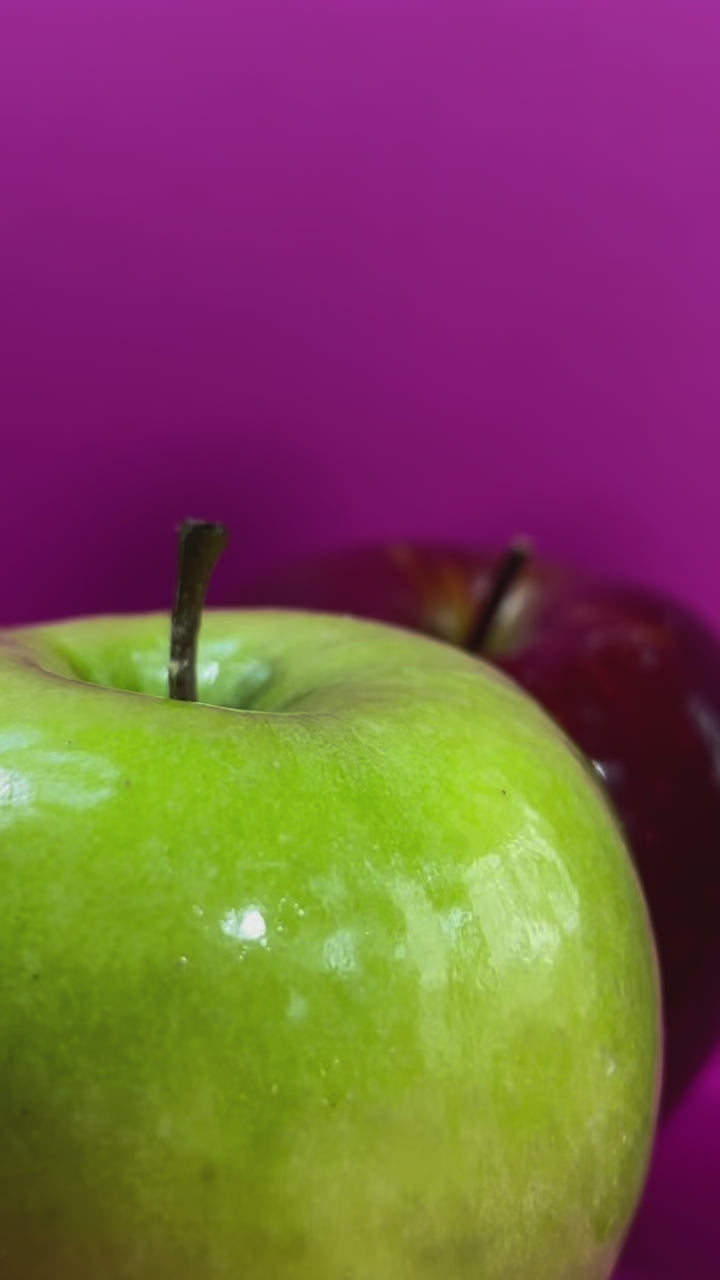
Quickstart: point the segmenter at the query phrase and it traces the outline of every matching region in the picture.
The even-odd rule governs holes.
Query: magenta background
[[[487,543],[530,532],[543,552],[653,582],[683,596],[720,626],[718,483],[720,440],[720,6],[713,0],[83,0],[3,0],[0,9],[0,532],[4,554],[0,621],[13,622],[92,610],[166,605],[172,590],[174,523],[188,513],[231,521],[235,547],[221,568],[214,598],[229,600],[234,582],[290,554],[332,544],[403,533]],[[720,1068],[665,1135],[625,1280],[719,1275]]]

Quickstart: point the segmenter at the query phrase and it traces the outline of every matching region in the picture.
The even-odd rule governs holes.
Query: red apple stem
[[[197,701],[197,646],[204,606],[210,579],[217,562],[228,541],[228,532],[225,525],[188,519],[182,522],[179,531],[179,551],[176,595],[171,622],[170,658],[168,672],[168,690],[170,699],[186,701]]]
[[[532,554],[531,544],[525,539],[516,539],[511,543],[499,564],[494,578],[491,583],[489,595],[482,601],[475,617],[472,621],[463,647],[470,652],[482,652],[500,608],[508,592]]]

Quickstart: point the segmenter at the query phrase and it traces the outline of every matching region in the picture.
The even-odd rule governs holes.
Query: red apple
[[[608,582],[515,552],[510,555],[441,547],[392,545],[339,552],[278,571],[244,591],[240,603],[284,605],[357,614],[416,629],[477,650],[513,677],[542,703],[589,757],[604,780],[626,828],[654,922],[663,974],[666,1035],[665,1111],[678,1101],[708,1054],[720,1030],[720,642],[704,623],[683,607],[653,591]]]

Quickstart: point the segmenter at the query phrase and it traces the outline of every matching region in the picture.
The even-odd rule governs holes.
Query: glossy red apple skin
[[[653,918],[662,969],[666,1029],[665,1114],[679,1101],[720,1035],[720,642],[703,622],[675,602],[635,586],[609,583],[558,565],[530,559],[506,593],[482,651],[544,705],[596,765],[624,822]],[[503,553],[398,544],[349,550],[286,567],[245,589],[238,603],[284,605],[356,614],[419,630],[462,645],[492,586]]]

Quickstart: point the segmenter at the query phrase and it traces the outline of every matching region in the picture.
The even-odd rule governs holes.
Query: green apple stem
[[[178,571],[175,605],[172,613],[170,655],[168,674],[169,697],[174,700],[197,701],[197,673],[196,669],[197,645],[203,610],[210,578],[219,557],[227,544],[228,534],[225,525],[194,520],[186,520],[180,525]]]
[[[523,539],[516,539],[511,543],[499,565],[494,578],[491,583],[489,595],[483,600],[475,617],[472,621],[463,647],[471,652],[482,652],[500,608],[508,592],[532,554],[532,548],[529,542]]]

